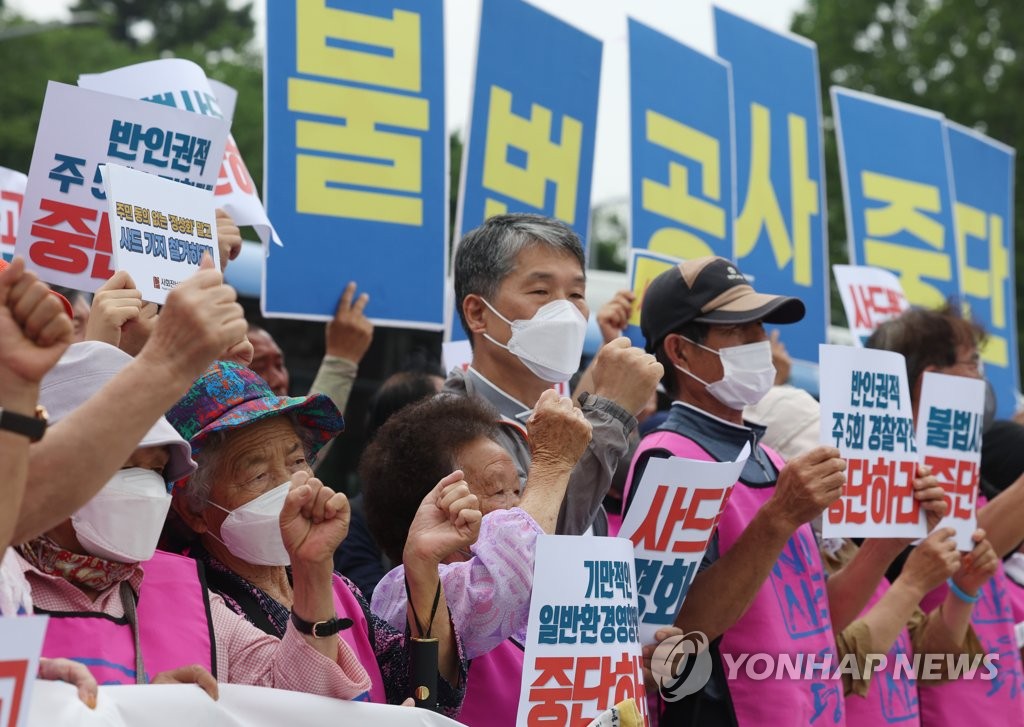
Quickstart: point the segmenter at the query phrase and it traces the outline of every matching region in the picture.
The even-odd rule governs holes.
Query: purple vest
[[[457,720],[470,727],[515,727],[518,708],[519,694],[518,686],[521,682],[524,662],[524,651],[507,638],[503,643],[481,657],[474,658],[470,664],[467,681],[465,700]]]
[[[195,560],[157,550],[152,559],[143,564],[144,574],[137,605],[137,621],[146,682],[160,672],[192,664],[202,665],[216,676],[215,643],[209,613],[208,593]],[[65,657],[85,664],[100,684],[136,684],[136,652],[132,628],[126,618],[115,618],[99,612],[55,612],[36,609],[38,613],[50,614],[42,655],[50,658]]]

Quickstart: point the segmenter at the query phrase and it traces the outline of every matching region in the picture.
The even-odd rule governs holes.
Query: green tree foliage
[[[975,128],[1017,149],[1024,147],[1024,125],[1018,121],[1024,98],[1024,69],[1020,52],[1024,45],[1024,15],[1017,0],[808,0],[805,8],[795,16],[791,30],[818,43],[826,126],[831,129],[831,112],[828,87],[835,84],[934,109],[954,121]],[[830,244],[833,263],[847,260],[846,239],[835,137],[826,135],[826,154]],[[1017,250],[1024,238],[1024,208],[1017,204],[1015,226]],[[1024,254],[1016,254],[1017,280],[1024,280]],[[1018,296],[1018,322],[1024,323],[1024,296]],[[1016,188],[1022,189],[1024,165],[1017,164]],[[841,304],[832,308],[841,314]]]

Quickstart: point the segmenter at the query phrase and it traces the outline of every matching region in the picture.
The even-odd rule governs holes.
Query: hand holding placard
[[[840,457],[839,450],[833,447],[821,446],[792,459],[783,467],[773,494],[764,507],[772,509],[776,517],[794,532],[800,526],[813,520],[840,497],[845,481],[846,462]]]

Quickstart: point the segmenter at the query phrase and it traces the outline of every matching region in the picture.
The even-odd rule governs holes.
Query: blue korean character
[[[173,139],[173,133],[156,127],[151,127],[144,132],[143,139],[146,149],[143,159],[144,163],[163,168],[168,166],[167,159]]]
[[[864,445],[865,431],[865,414],[860,412],[848,414],[846,420],[846,428],[844,438],[845,445],[849,448],[862,449]]]
[[[839,447],[844,438],[844,422],[845,414],[842,412],[833,412],[833,424],[831,434],[835,441],[835,446]]]
[[[127,227],[122,227],[119,245],[119,249],[135,253],[141,253],[143,252],[141,231],[139,229]]]
[[[180,238],[170,237],[167,240],[169,259],[173,262],[183,262],[186,258],[186,242]]]
[[[93,185],[91,188],[91,193],[94,198],[102,201],[106,200],[106,194],[103,187],[103,181],[100,167],[104,165],[97,164],[93,177]]]
[[[125,121],[113,120],[109,137],[108,156],[135,162],[141,134],[141,125]],[[118,148],[122,145],[127,145],[128,149],[124,152]]]
[[[155,257],[161,257],[167,260],[167,250],[166,237],[162,234],[146,231],[143,233],[146,243],[145,254]]]
[[[929,412],[926,427],[926,439],[928,447],[945,448],[950,447],[951,431],[953,424],[953,416],[952,409],[932,406]]]
[[[557,645],[558,641],[558,636],[557,623],[559,607],[545,604],[540,610],[540,624],[538,642],[541,644]]]
[[[79,185],[84,185],[84,177],[79,167],[86,165],[86,160],[68,155],[57,153],[54,158],[59,163],[50,172],[48,177],[59,182],[61,193],[67,193],[72,184]]]

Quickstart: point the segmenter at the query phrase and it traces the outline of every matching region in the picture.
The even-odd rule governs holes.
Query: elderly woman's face
[[[223,449],[213,481],[210,500],[227,510],[233,510],[247,503],[268,491],[288,481],[293,473],[302,470],[312,473],[306,457],[302,442],[290,420],[283,416],[278,416],[232,431],[224,442]]]
[[[515,465],[509,453],[500,445],[488,438],[481,437],[464,446],[456,455],[458,466],[463,470],[465,479],[471,490],[479,499],[481,512],[485,515],[495,510],[511,508],[519,504],[520,496],[520,483]]]

